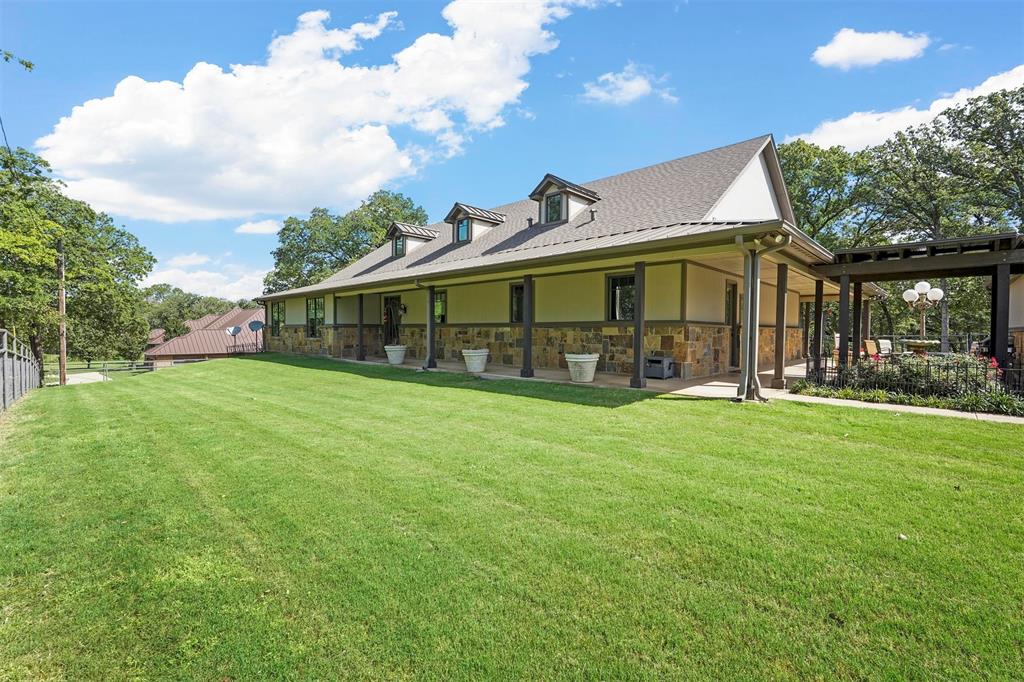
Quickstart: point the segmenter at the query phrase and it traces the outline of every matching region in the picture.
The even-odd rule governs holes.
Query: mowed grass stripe
[[[18,507],[0,503],[3,529],[53,541],[21,545],[2,582],[29,627],[18,632],[0,627],[0,642],[19,652],[0,668],[24,673],[43,660],[51,673],[82,677],[178,676],[537,677],[799,676],[892,674],[905,677],[1017,671],[1022,541],[1012,515],[1020,510],[1020,460],[1005,448],[1010,427],[776,403],[766,406],[638,398],[636,393],[516,382],[496,382],[295,358],[210,362],[111,383],[40,393],[18,408],[18,425],[1,432],[31,454],[0,460],[0,476],[17,476]],[[58,598],[29,609],[43,566],[62,563]],[[76,499],[52,516],[44,503],[55,480]],[[44,438],[47,428],[59,411],[68,423],[55,441]],[[76,646],[75,632],[98,633],[95,647]],[[98,584],[114,585],[117,599],[94,590]],[[88,543],[75,530],[91,527]]]

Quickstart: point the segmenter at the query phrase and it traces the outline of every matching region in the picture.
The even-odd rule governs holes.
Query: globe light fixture
[[[905,290],[901,296],[911,309],[916,309],[920,311],[920,336],[923,341],[926,337],[926,312],[929,308],[933,307],[944,298],[944,294],[943,290],[933,287],[927,281],[922,281],[915,284],[914,288]]]

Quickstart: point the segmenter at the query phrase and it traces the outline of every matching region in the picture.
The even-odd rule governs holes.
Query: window
[[[456,242],[466,242],[471,240],[471,226],[469,218],[462,218],[457,221],[456,226]]]
[[[434,292],[434,321],[437,323],[446,323],[447,313],[447,298],[446,291],[442,290]]]
[[[561,194],[552,194],[545,198],[545,223],[557,222],[562,219],[562,201],[563,199]]]
[[[397,235],[393,241],[393,256],[397,258],[404,256],[406,251],[406,237],[403,235]]]
[[[317,298],[306,298],[306,332],[307,338],[319,338],[321,334],[321,330],[324,320],[324,297]]]
[[[522,323],[524,320],[524,284],[512,284],[510,288],[510,322],[515,323]]]
[[[607,279],[608,287],[608,320],[633,320],[635,308],[635,284],[633,274],[623,276],[612,276]]]
[[[280,336],[282,327],[285,319],[285,302],[282,300],[271,302],[270,317],[270,324],[271,336],[276,337]]]

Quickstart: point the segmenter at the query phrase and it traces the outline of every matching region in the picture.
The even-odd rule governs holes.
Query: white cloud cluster
[[[528,0],[512,3],[486,3],[475,0],[454,0],[441,12],[452,32],[423,34],[382,65],[346,65],[343,58],[396,23],[395,11],[340,29],[328,29],[329,12],[318,10],[301,14],[294,32],[272,39],[265,64],[232,65],[228,70],[200,61],[180,81],[148,81],[132,75],[119,82],[110,96],[85,102],[59,121],[52,133],[36,141],[41,153],[68,183],[68,192],[106,211],[128,217],[168,221],[227,218],[304,211],[317,204],[345,208],[391,181],[413,174],[421,164],[460,152],[473,132],[502,126],[504,110],[519,101],[532,56],[552,51],[558,43],[548,26],[568,16],[572,6],[589,5],[599,0]]]
[[[238,234],[275,234],[281,229],[281,223],[272,219],[265,219],[267,220],[245,222],[239,225],[235,228],[234,232]]]
[[[142,282],[141,286],[145,287],[160,283],[170,284],[189,292],[204,295],[216,296],[232,300],[255,297],[262,293],[264,277],[268,271],[249,267],[235,263],[226,263],[221,259],[215,259],[197,254],[188,255],[200,257],[185,261],[180,257],[172,258],[161,264]],[[194,267],[209,264],[207,268]]]
[[[181,254],[168,259],[167,265],[171,267],[187,267],[205,264],[210,260],[209,256],[194,252],[187,254]]]
[[[1008,71],[992,76],[975,87],[960,89],[954,93],[937,98],[924,108],[909,106],[882,112],[871,111],[855,112],[836,120],[825,121],[809,132],[787,136],[785,142],[800,138],[824,147],[839,145],[851,150],[859,150],[882,142],[895,133],[908,127],[928,123],[949,107],[961,105],[971,98],[987,95],[1003,89],[1012,89],[1024,86],[1024,63]]]
[[[659,87],[668,79],[667,75],[655,76],[647,69],[629,61],[622,71],[604,73],[595,80],[584,84],[583,100],[589,102],[622,106],[652,94],[672,104],[678,101],[669,88]]]
[[[828,44],[817,47],[812,56],[812,60],[823,67],[837,67],[844,71],[857,67],[873,66],[885,61],[903,61],[921,56],[932,40],[925,34],[902,34],[896,31],[860,32],[850,28],[843,28],[836,33]]]

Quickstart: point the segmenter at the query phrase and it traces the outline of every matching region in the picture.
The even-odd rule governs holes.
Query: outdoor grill
[[[675,359],[667,357],[656,357],[652,356],[645,358],[644,376],[648,378],[665,379],[673,378],[674,374]]]

